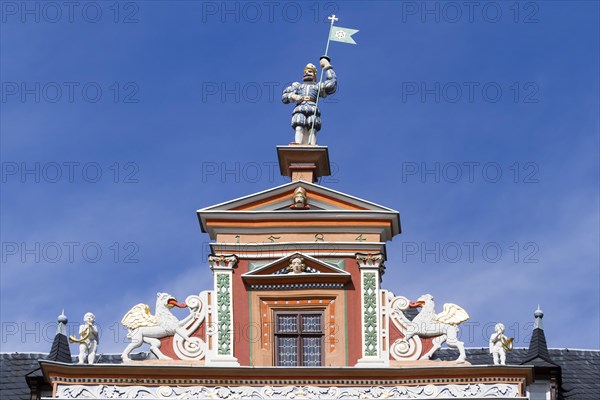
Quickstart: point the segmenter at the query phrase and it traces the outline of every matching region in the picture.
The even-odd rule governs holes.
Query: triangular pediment
[[[197,212],[216,211],[284,211],[295,212],[309,210],[344,211],[377,211],[396,212],[396,211],[350,195],[304,181],[294,181],[271,189],[256,193],[199,210]],[[307,202],[307,207],[304,209],[293,208],[294,203],[293,199],[295,191],[301,186],[306,192]]]
[[[254,285],[260,284],[265,285],[290,285],[297,284],[301,285],[312,284],[319,284],[323,285],[332,284],[342,285],[351,280],[351,274],[331,264],[302,253],[295,253],[276,260],[242,275],[242,278],[246,283]]]
[[[203,232],[209,233],[211,239],[217,239],[217,234],[244,235],[261,233],[306,232],[316,234],[320,232],[349,232],[358,237],[363,233],[373,233],[381,236],[375,241],[387,241],[401,232],[399,213],[392,209],[349,195],[305,181],[298,180],[267,190],[198,210],[197,215]],[[299,192],[303,200],[298,202]]]

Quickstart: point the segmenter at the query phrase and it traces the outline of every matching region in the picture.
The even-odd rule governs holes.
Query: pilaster
[[[236,265],[238,260],[235,255],[222,255],[218,256],[212,255],[208,258],[214,279],[214,290],[216,301],[216,307],[214,308],[216,315],[216,326],[212,333],[212,351],[207,356],[206,363],[211,365],[228,366],[239,366],[238,360],[234,356],[233,317],[234,315],[232,293],[232,277],[233,269]]]
[[[361,275],[361,318],[363,330],[362,333],[362,357],[358,360],[357,367],[380,367],[389,365],[389,361],[382,350],[382,317],[380,288],[381,276],[383,272],[383,255],[380,253],[373,254],[363,253],[356,253],[356,257]]]

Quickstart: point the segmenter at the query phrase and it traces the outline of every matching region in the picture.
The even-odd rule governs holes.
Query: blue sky
[[[182,299],[212,286],[206,234],[200,232],[195,210],[282,184],[288,180],[277,175],[276,145],[292,141],[291,106],[280,104],[282,88],[301,77],[303,67],[323,53],[328,30],[326,17],[334,11],[343,27],[358,29],[355,46],[333,42],[329,51],[339,80],[339,91],[321,104],[324,124],[317,143],[328,146],[334,173],[320,184],[400,211],[403,233],[389,243],[384,288],[413,299],[427,292],[435,295],[438,311],[446,301],[459,304],[472,315],[460,334],[468,347],[486,346],[495,322],[503,322],[518,346],[527,346],[537,304],[545,311],[544,326],[550,347],[599,348],[599,39],[599,7],[597,2],[271,2],[81,2],[72,10],[58,2],[2,2],[1,51],[2,260],[1,277],[2,351],[48,351],[56,328],[56,317],[64,307],[73,330],[87,311],[95,312],[102,334],[100,352],[121,352],[126,342],[118,321],[131,306],[140,302],[154,304],[156,291],[166,291]]]

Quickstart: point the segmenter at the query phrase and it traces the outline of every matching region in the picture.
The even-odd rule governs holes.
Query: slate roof
[[[57,334],[54,339],[50,352],[47,358],[49,360],[51,360],[66,363],[72,363],[72,358],[71,354],[68,340],[65,334]]]
[[[0,399],[24,399],[29,399],[29,390],[24,376],[37,369],[40,373],[38,360],[47,359],[47,354],[35,353],[0,353]]]
[[[548,348],[543,328],[538,327],[533,329],[528,352],[526,356],[521,363],[541,367],[554,367],[557,365],[552,360]],[[541,322],[537,323],[541,325]],[[540,309],[539,313],[541,313]]]
[[[562,367],[562,384],[561,393],[564,399],[600,400],[600,350],[549,349],[549,354],[553,362]],[[0,353],[0,399],[23,400],[29,399],[29,389],[25,380],[25,375],[39,367],[38,360],[47,359],[48,355],[44,353]],[[487,348],[466,348],[467,360],[474,365],[489,365],[492,360]],[[517,348],[507,354],[507,365],[518,365],[527,357],[528,349],[524,348]],[[458,352],[454,350],[442,349],[435,353],[433,359],[452,360],[458,357]],[[101,355],[98,361],[99,364],[106,363],[117,364],[122,362],[119,354]],[[142,359],[144,354],[134,354],[132,359]],[[38,369],[34,374],[40,374]],[[72,361],[77,362],[75,356]]]
[[[550,349],[550,355],[553,361],[562,367],[562,388],[561,392],[564,398],[575,399],[600,399],[600,351],[578,350],[573,350],[565,349],[558,351]]]
[[[563,399],[600,400],[600,350],[553,349],[549,349],[549,357],[553,363],[561,367],[562,373],[561,395]],[[488,348],[466,348],[467,360],[474,365],[483,365],[493,363]],[[507,365],[519,365],[528,358],[529,348],[517,348],[507,353]],[[458,351],[445,348],[437,351],[431,359],[450,360],[458,358]],[[533,363],[526,362],[525,365],[536,365],[535,359]],[[547,363],[539,366],[548,366]]]

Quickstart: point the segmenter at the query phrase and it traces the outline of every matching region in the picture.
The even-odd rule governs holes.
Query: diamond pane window
[[[299,311],[295,312],[286,312],[275,312],[275,352],[274,361],[277,366],[323,366],[323,342],[324,338],[323,323],[323,313],[318,311],[304,312]]]
[[[321,343],[322,341],[320,337],[303,337],[302,340],[303,357],[303,361],[302,365],[307,366],[321,366]]]
[[[297,343],[296,338],[292,337],[278,337],[278,346],[280,354],[280,361],[279,365],[284,366],[296,366],[298,361],[297,352]]]
[[[321,315],[303,315],[301,316],[302,320],[302,326],[303,332],[319,332],[319,334],[322,330],[321,323]]]
[[[278,331],[282,333],[294,333],[298,331],[297,324],[297,317],[294,315],[279,315],[277,320],[278,324]]]

